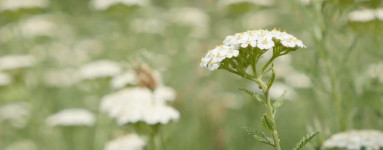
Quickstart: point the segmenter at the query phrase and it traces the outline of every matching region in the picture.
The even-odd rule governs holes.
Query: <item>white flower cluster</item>
[[[383,133],[379,131],[373,130],[356,130],[352,131],[335,134],[331,138],[324,142],[321,149],[323,150],[336,148],[350,150],[362,150],[363,148],[367,150],[380,150],[383,146]]]
[[[12,143],[8,146],[3,149],[5,150],[38,150],[37,144],[30,140],[19,140],[21,141],[17,141]]]
[[[130,24],[130,26],[131,30],[137,33],[154,34],[162,35],[165,33],[166,27],[169,25],[163,19],[157,18],[137,18],[133,20],[132,20]]]
[[[70,109],[66,109],[59,112],[50,116],[46,119],[46,123],[50,126],[91,126],[95,123],[95,119],[93,114],[92,113],[88,111],[83,109],[72,108]]]
[[[179,112],[173,108],[167,105],[166,102],[174,100],[175,96],[175,92],[171,88],[163,87],[156,87],[155,91],[151,91],[147,88],[133,87],[135,88],[129,88],[123,89],[115,93],[109,94],[104,97],[101,103],[101,111],[107,113],[111,118],[115,118],[119,124],[134,123],[141,121],[151,125],[160,123],[162,124],[166,124],[172,120],[179,120]]]
[[[366,9],[362,10],[357,10],[353,11],[348,14],[348,19],[353,22],[368,22],[376,19],[383,20],[383,9]]]
[[[3,70],[10,70],[26,68],[33,66],[36,62],[36,60],[34,56],[30,55],[8,55],[0,58],[0,71]]]
[[[227,58],[237,57],[240,52],[240,48],[245,48],[249,47],[258,48],[262,50],[266,50],[270,49],[274,47],[276,42],[280,42],[284,47],[289,48],[297,48],[295,47],[306,48],[302,41],[292,35],[285,32],[280,32],[275,29],[271,31],[263,30],[255,30],[249,31],[242,33],[237,33],[234,35],[230,35],[225,38],[222,45],[218,46],[212,50],[207,53],[204,58],[202,58],[200,66],[204,68],[208,68],[210,70],[214,70],[219,68],[221,61]],[[241,49],[244,51],[245,49]]]
[[[27,9],[40,8],[44,8],[48,6],[49,2],[48,0],[1,0],[0,3],[0,11],[16,11],[20,9]]]
[[[25,37],[30,38],[42,36],[53,37],[56,32],[58,29],[58,25],[52,21],[53,16],[45,15],[39,15],[24,20],[20,23],[20,27],[19,27],[22,35]]]
[[[121,73],[122,68],[121,67],[119,64],[113,61],[107,60],[99,60],[97,61],[96,61],[83,65],[78,72],[78,73],[80,80],[88,80],[106,77],[112,77]]]
[[[11,76],[5,73],[1,72],[0,73],[0,87],[3,86],[9,85],[12,81],[12,80]]]
[[[15,102],[17,103],[13,103],[5,105],[1,107],[0,108],[0,123],[7,122],[9,122],[12,126],[20,128],[25,126],[30,116],[30,107],[29,103],[23,102]]]
[[[104,149],[105,150],[142,150],[146,144],[145,140],[141,137],[135,134],[128,134],[130,135],[126,135],[113,140],[107,143]]]
[[[106,10],[113,6],[120,4],[122,4],[128,6],[144,6],[148,4],[150,2],[147,0],[93,0],[92,4],[95,9],[98,10]]]
[[[111,82],[110,83],[111,87],[114,89],[120,89],[126,86],[127,85],[131,84],[133,85],[137,83],[137,78],[135,72],[131,71],[129,72],[127,72],[123,74],[118,75],[112,78]]]

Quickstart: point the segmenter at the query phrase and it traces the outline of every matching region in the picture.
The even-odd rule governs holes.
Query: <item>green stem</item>
[[[277,58],[274,54],[269,60],[263,67],[260,73],[259,72],[260,76],[263,75],[264,72],[267,68],[272,62],[275,58]]]
[[[272,126],[274,127],[271,132],[272,132],[274,142],[275,146],[275,150],[281,150],[280,146],[280,142],[275,121],[275,117],[273,112],[274,112],[273,108],[271,104],[271,100],[270,99],[268,86],[260,79],[256,79],[256,83],[261,87],[266,97],[266,103],[265,103],[267,110],[267,114],[269,118],[270,118],[272,122]],[[270,85],[269,87],[271,87]]]

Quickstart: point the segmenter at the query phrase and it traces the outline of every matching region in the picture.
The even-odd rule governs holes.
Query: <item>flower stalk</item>
[[[223,42],[223,44],[208,52],[202,60],[200,66],[212,70],[221,69],[226,70],[243,78],[256,83],[262,91],[261,93],[262,98],[255,92],[245,89],[241,89],[261,103],[265,105],[267,112],[262,117],[262,123],[265,129],[266,129],[272,134],[272,139],[262,132],[254,129],[250,129],[246,131],[250,135],[251,135],[260,142],[273,146],[275,150],[281,150],[280,142],[275,119],[276,110],[281,106],[283,101],[279,98],[273,102],[268,94],[275,80],[275,73],[273,67],[273,61],[279,57],[287,54],[299,48],[305,48],[305,45],[297,38],[285,32],[281,32],[275,29],[271,31],[265,30],[258,30],[248,31],[244,33],[238,33],[234,35],[227,36]],[[263,66],[259,61],[267,51],[272,51],[272,55]],[[296,150],[300,148],[310,140],[304,140]],[[256,69],[261,66],[260,70]],[[252,71],[248,70],[249,67]],[[265,76],[270,74],[270,76]]]

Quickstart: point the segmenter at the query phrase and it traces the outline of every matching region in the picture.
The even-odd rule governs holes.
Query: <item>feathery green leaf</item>
[[[244,128],[244,130],[247,134],[252,136],[258,141],[262,143],[264,143],[270,145],[274,147],[275,146],[274,142],[261,131],[259,131],[253,128],[247,127],[248,128]]]
[[[303,146],[312,140],[315,136],[319,134],[319,132],[317,131],[312,133],[311,133],[302,138],[299,143],[297,143],[296,147],[292,150],[301,150],[299,149],[303,148]]]
[[[241,90],[245,92],[254,98],[258,101],[262,103],[264,103],[263,99],[262,98],[258,96],[258,94],[253,91],[246,89],[242,88],[238,89]]]
[[[265,113],[262,117],[262,123],[263,125],[266,129],[271,131],[274,130],[274,127],[272,122],[266,114]]]

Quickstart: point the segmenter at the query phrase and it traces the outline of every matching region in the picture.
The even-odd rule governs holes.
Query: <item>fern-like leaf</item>
[[[259,131],[253,128],[247,127],[248,128],[244,128],[244,130],[247,134],[252,136],[258,141],[262,143],[264,143],[272,146],[275,147],[275,146],[274,142],[261,131]]]
[[[254,98],[258,101],[262,103],[264,103],[264,100],[263,102],[262,98],[259,97],[258,94],[253,91],[246,89],[242,88],[238,89],[241,90],[248,94]]]
[[[300,150],[302,148],[309,142],[317,135],[320,133],[317,131],[312,133],[311,133],[302,138],[299,143],[297,143],[296,147],[292,150]]]
[[[264,114],[261,119],[262,119],[262,123],[264,127],[268,130],[273,131],[274,129],[274,122],[273,124],[272,120],[270,120],[268,116],[266,115],[268,114]]]

